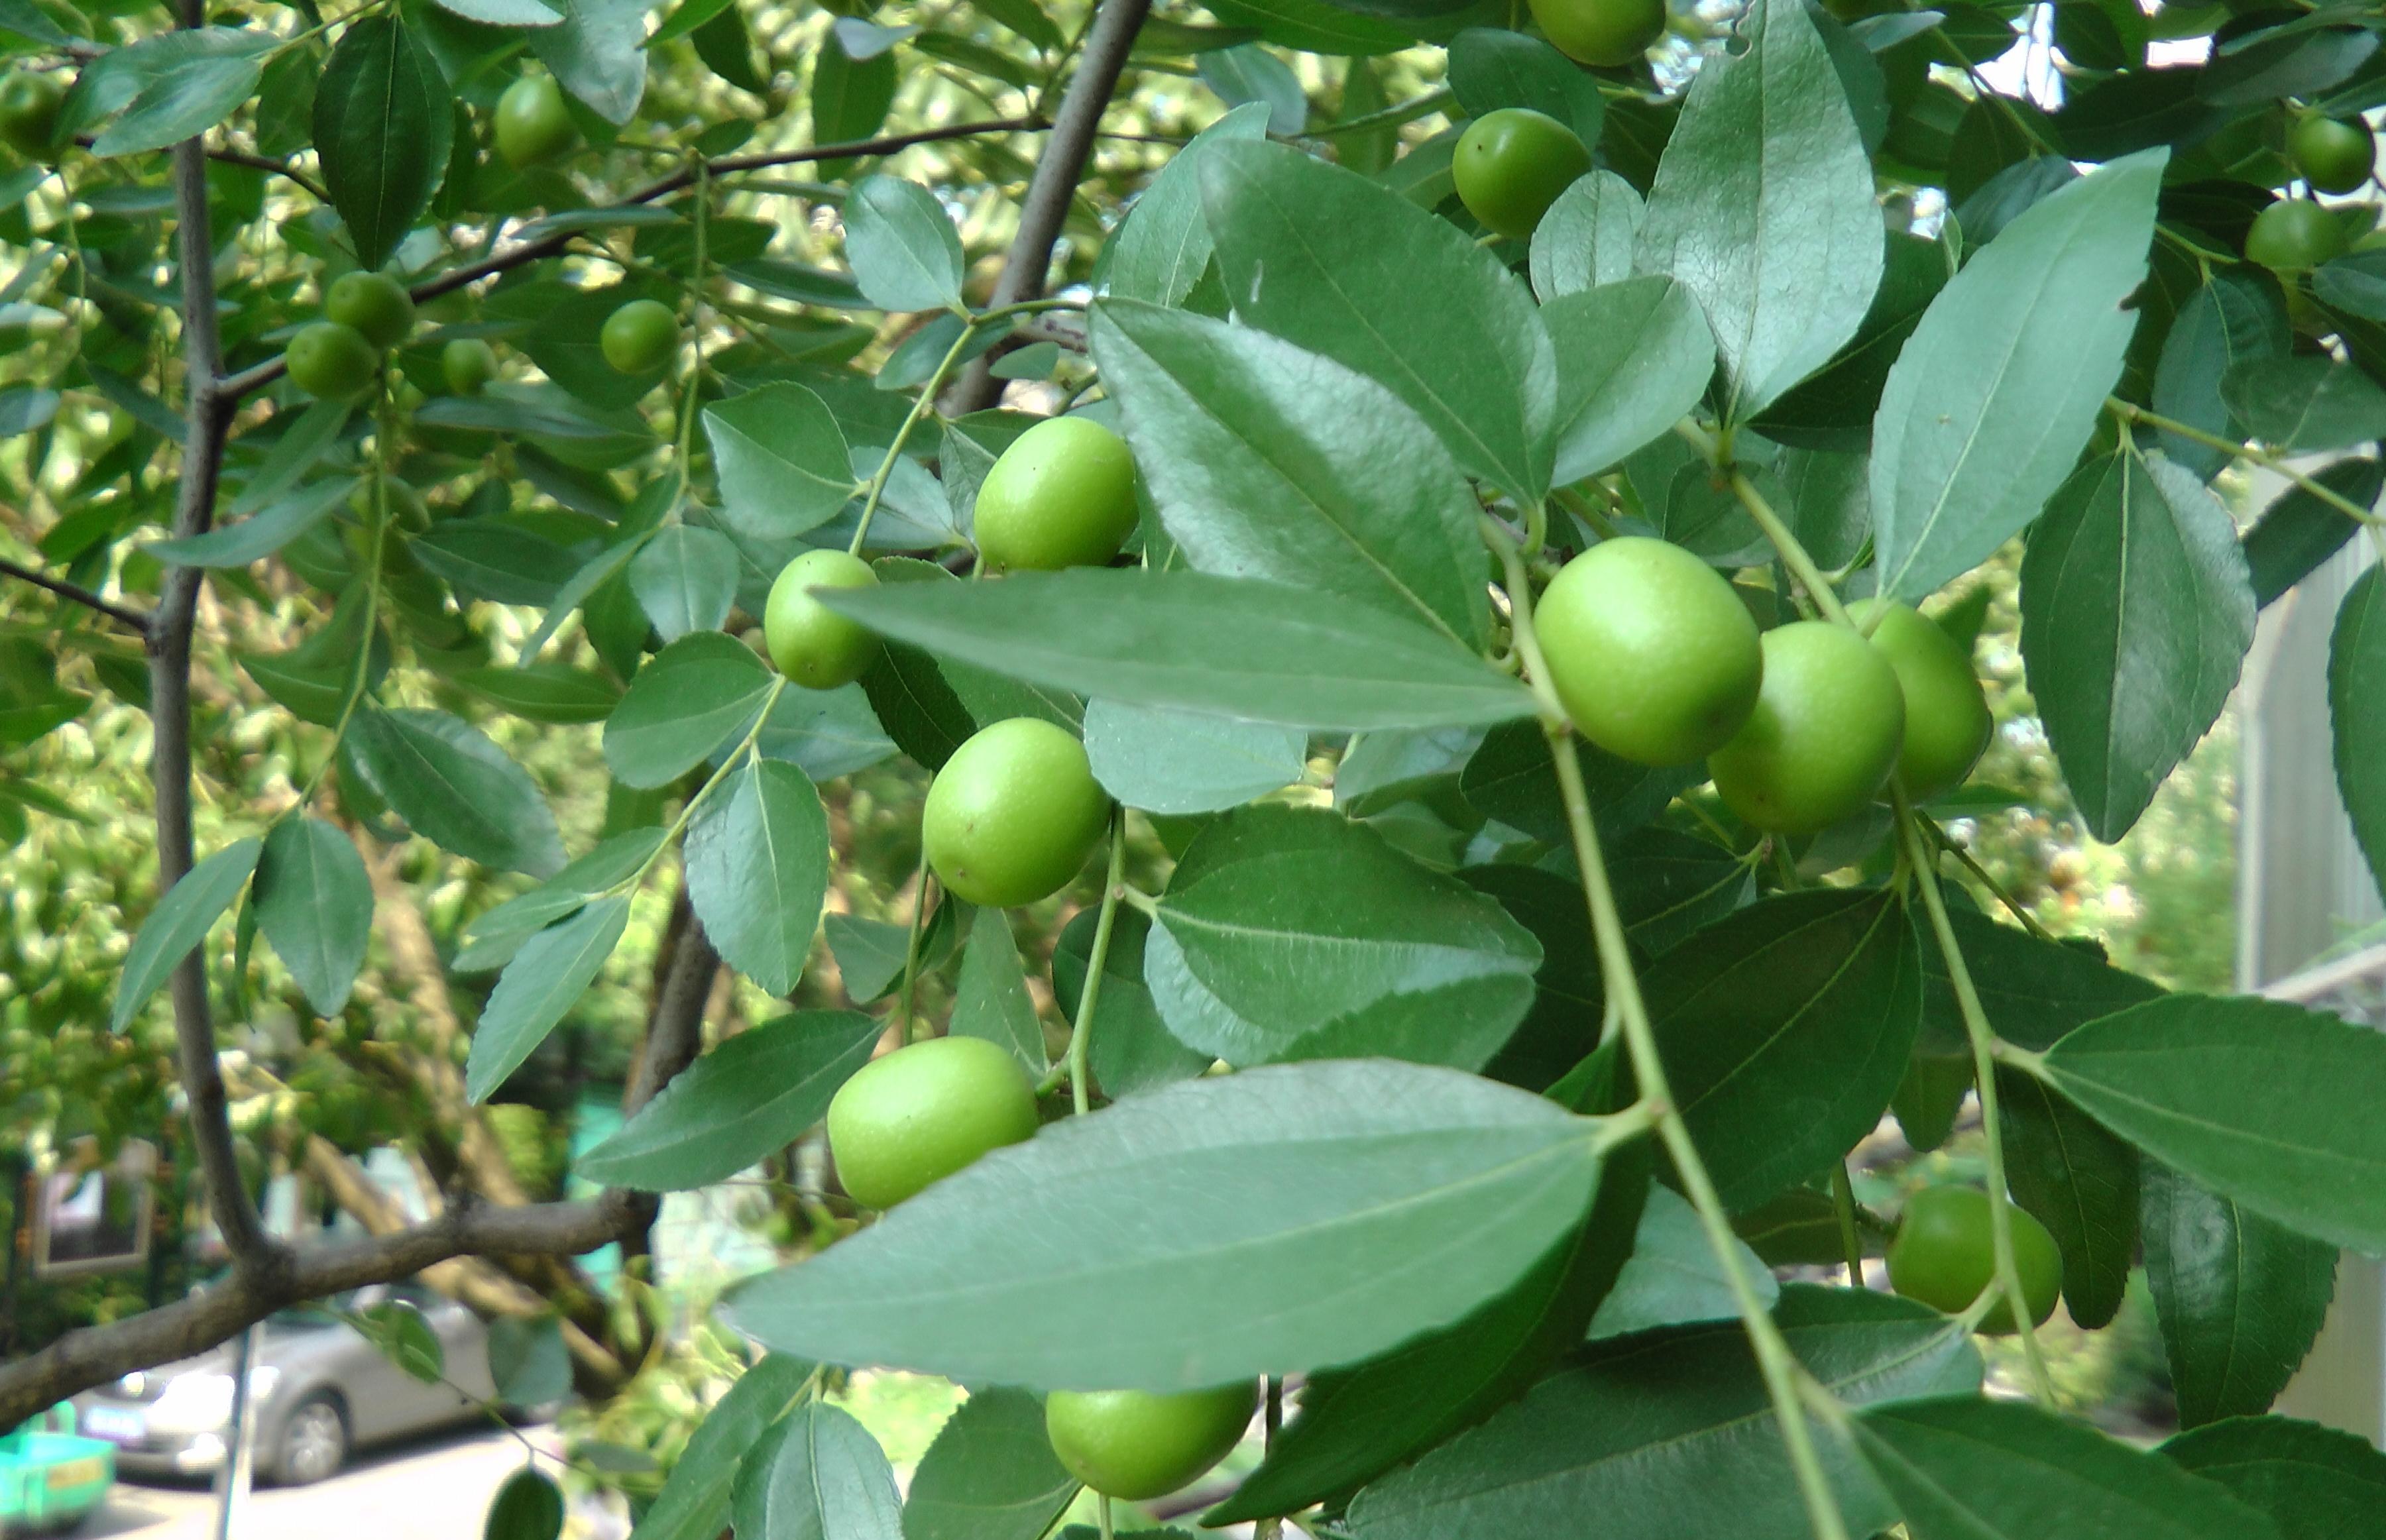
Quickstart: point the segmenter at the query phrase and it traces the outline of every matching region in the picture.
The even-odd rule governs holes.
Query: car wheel
[[[308,1485],[330,1477],[343,1467],[348,1455],[348,1434],[342,1411],[329,1396],[310,1397],[293,1409],[284,1422],[275,1453],[274,1474],[281,1484]]]

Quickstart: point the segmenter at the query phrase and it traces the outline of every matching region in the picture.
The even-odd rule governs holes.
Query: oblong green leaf
[[[977,1037],[997,1045],[1018,1058],[1032,1077],[1040,1079],[1050,1065],[1041,1022],[1027,991],[1024,970],[1006,910],[981,907],[975,913],[954,995],[954,1008],[947,1028],[948,1035]]]
[[[2379,566],[2365,567],[2342,599],[2331,632],[2328,675],[2332,754],[2337,783],[2355,834],[2376,881],[2386,885],[2386,709],[2380,708],[2386,684],[2386,607]]]
[[[1098,1027],[1089,1048],[1092,1072],[1105,1097],[1115,1100],[1192,1078],[1208,1070],[1215,1061],[1210,1054],[1186,1046],[1168,1032],[1145,983],[1143,960],[1149,923],[1139,912],[1123,907],[1116,912],[1098,1003]],[[1087,908],[1072,920],[1056,941],[1051,958],[1052,988],[1058,1004],[1074,1023],[1086,981],[1099,911]]]
[[[145,544],[141,549],[155,559],[171,565],[207,568],[242,567],[270,555],[331,515],[352,496],[358,484],[354,479],[332,478],[294,492],[249,518],[200,535]]]
[[[1005,1387],[974,1391],[937,1434],[912,1476],[902,1514],[903,1540],[1041,1540],[1080,1488],[1078,1482],[1061,1464],[1047,1437],[1042,1401],[1029,1393]]]
[[[586,990],[619,942],[627,925],[631,900],[626,894],[595,899],[573,915],[531,936],[506,968],[475,1025],[466,1068],[466,1095],[474,1105],[483,1102],[522,1063]]]
[[[1588,1337],[1593,1341],[1704,1321],[1734,1320],[1738,1315],[1737,1296],[1693,1208],[1668,1186],[1653,1185],[1639,1224],[1631,1254],[1588,1326]],[[1734,1244],[1739,1266],[1768,1309],[1777,1301],[1781,1288],[1765,1263],[1743,1243]]]
[[[736,546],[720,532],[676,524],[658,532],[630,561],[627,579],[641,606],[666,645],[689,632],[720,629],[735,604],[740,570]]]
[[[788,761],[757,757],[736,771],[687,830],[684,855],[688,897],[712,943],[728,963],[771,995],[792,994],[811,948],[828,878],[830,852],[828,820],[817,792],[801,770]]]
[[[2181,1427],[2191,1427],[2267,1410],[2308,1355],[2334,1296],[2339,1254],[2335,1246],[2302,1236],[2155,1162],[2147,1162],[2141,1174],[2145,1271],[2160,1321]]]
[[[1631,184],[1611,170],[1592,170],[1567,188],[1548,209],[1532,235],[1528,267],[1535,293],[1545,305],[1563,296],[1631,278],[1633,253],[1645,215],[1643,201]]]
[[[1076,569],[1056,573],[1019,573],[998,582],[898,584],[822,593],[823,602],[898,641],[976,663],[1029,682],[1128,703],[1203,711],[1291,726],[1350,731],[1500,721],[1530,714],[1532,698],[1522,684],[1427,628],[1356,601],[1262,582],[1181,571]]]
[[[80,128],[123,105],[125,114],[93,142],[94,154],[107,157],[154,151],[203,133],[231,114],[257,86],[264,58],[281,41],[272,34],[257,30],[215,26],[158,33],[101,56],[87,69],[65,106],[61,120]]]
[[[716,463],[722,500],[720,519],[732,532],[760,540],[786,541],[836,517],[855,491],[850,450],[834,415],[816,394],[798,384],[775,382],[705,407],[703,421]]]
[[[738,1540],[904,1540],[899,1500],[892,1470],[878,1442],[848,1412],[812,1399],[787,1414],[778,1444],[760,1446],[743,1462],[734,1490],[731,1519]]]
[[[1040,1387],[1182,1390],[1354,1360],[1458,1319],[1504,1288],[1581,1218],[1597,1183],[1596,1121],[1577,1120],[1541,1098],[1452,1071],[1383,1061],[1328,1061],[1258,1070],[1177,1084],[1043,1130],[1031,1142],[994,1152],[819,1256],[733,1290],[727,1308],[740,1328],[764,1342],[844,1362],[892,1364],[961,1379]]]
[[[1200,201],[1199,167],[1209,146],[1228,138],[1257,140],[1266,135],[1269,112],[1264,104],[1248,103],[1233,108],[1174,156],[1136,198],[1102,250],[1111,296],[1172,306],[1182,303],[1210,268],[1213,247]]]
[[[232,905],[257,865],[263,842],[253,837],[235,841],[195,864],[166,892],[142,925],[127,952],[111,1012],[110,1031],[122,1032],[136,1011],[204,938],[216,920]]]
[[[530,777],[491,740],[470,725],[442,711],[407,708],[360,711],[349,728],[358,763],[374,791],[410,828],[452,853],[491,867],[546,877],[565,864],[560,838],[553,815]]]
[[[255,901],[258,926],[319,1014],[334,1017],[344,1008],[370,941],[375,902],[369,874],[353,843],[336,828],[312,818],[295,818],[277,823],[265,842],[256,873]]]
[[[602,745],[606,762],[617,779],[635,788],[664,786],[706,759],[726,740],[748,726],[772,687],[772,672],[748,645],[720,632],[692,632],[667,646],[641,668],[606,725]]]
[[[2158,1447],[2160,1453],[2190,1471],[2228,1488],[2242,1502],[2271,1518],[2283,1540],[2374,1540],[2386,1531],[2386,1456],[2358,1434],[2280,1417],[2232,1419],[2178,1435]]]
[[[2358,366],[2325,357],[2252,357],[2233,365],[2221,381],[2221,393],[2239,429],[2279,450],[2314,451],[2342,447],[2386,436],[2386,392]]]
[[[890,176],[873,175],[853,185],[844,207],[847,253],[857,284],[874,307],[892,312],[912,312],[960,307],[963,255],[959,234],[943,205],[925,187]]]
[[[1181,815],[1225,810],[1299,781],[1306,769],[1307,734],[1296,730],[1213,716],[1096,700],[1087,704],[1084,723],[1084,742],[1097,780],[1121,804],[1158,813]]]
[[[2266,607],[2294,587],[2352,539],[2361,525],[2304,486],[2296,483],[2274,499],[2242,538],[2257,605]],[[2386,485],[2386,463],[2362,457],[2337,460],[2317,471],[2313,480],[2364,509],[2374,507]]]
[[[358,263],[366,270],[378,269],[424,210],[446,170],[453,126],[451,93],[435,59],[396,15],[367,16],[346,27],[325,65],[315,96],[314,134],[323,182],[355,244]]]
[[[1554,482],[1564,485],[1600,472],[1672,429],[1703,396],[1714,369],[1714,338],[1689,291],[1675,280],[1651,277],[1596,286],[1550,301],[1541,312],[1558,353],[1559,374]]]
[[[573,1160],[574,1173],[589,1181],[654,1192],[690,1190],[726,1180],[792,1144],[821,1120],[836,1090],[869,1059],[883,1026],[859,1011],[803,1011],[750,1028],[703,1054],[619,1129]]]
[[[697,1426],[661,1489],[634,1527],[633,1540],[716,1540],[730,1524],[734,1485],[741,1462],[787,1414],[815,1370],[811,1363],[772,1353],[744,1371]]]
[[[2155,413],[2216,436],[2231,432],[2231,413],[2221,382],[2234,366],[2253,359],[2284,357],[2293,336],[2279,290],[2271,278],[2225,270],[2216,273],[2181,306],[2164,343],[2156,368],[2151,404]],[[2166,431],[2159,437],[2166,455],[2207,482],[2233,457],[2227,451]]]
[[[2140,1161],[2136,1150],[2042,1083],[2024,1074],[2002,1069],[1997,1071],[2006,1181],[2016,1205],[2044,1223],[2063,1258],[2063,1297],[2074,1322],[2093,1331],[2110,1323],[2120,1308],[2138,1241]],[[1969,1061],[1956,1061],[1969,1073]]]
[[[527,1466],[509,1476],[493,1496],[484,1525],[484,1540],[559,1540],[566,1514],[563,1495],[551,1477],[534,1466]]]

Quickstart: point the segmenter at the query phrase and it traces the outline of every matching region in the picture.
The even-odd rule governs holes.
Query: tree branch
[[[1078,69],[1068,87],[1022,207],[1020,223],[988,307],[997,307],[1042,295],[1053,252],[1086,162],[1133,44],[1150,8],[1150,0],[1100,0]],[[955,416],[992,407],[999,397],[1000,382],[991,374],[992,355],[974,360],[949,394],[948,411]]]
[[[145,638],[149,625],[148,618],[138,611],[114,603],[83,587],[66,581],[50,577],[37,570],[0,557],[0,572],[35,585],[59,596],[84,606],[126,626]]]
[[[295,183],[320,202],[330,203],[330,195],[323,186],[307,174],[282,161],[270,157],[224,147],[208,150],[208,158],[223,163],[251,168],[280,176]]]

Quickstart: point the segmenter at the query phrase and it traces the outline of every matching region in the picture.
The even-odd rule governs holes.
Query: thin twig
[[[84,606],[126,626],[145,638],[149,624],[149,619],[138,611],[114,603],[83,587],[64,580],[50,577],[33,569],[0,557],[0,572],[40,587],[57,595]]]
[[[280,176],[293,182],[321,202],[331,202],[327,189],[314,179],[286,163],[270,157],[220,146],[207,152],[208,158],[222,163],[247,167]]]

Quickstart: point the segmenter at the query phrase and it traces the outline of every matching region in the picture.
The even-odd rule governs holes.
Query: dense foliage
[[[1719,38],[1642,0],[1207,0],[1208,18],[983,0],[884,19],[705,0],[374,0],[182,14],[0,0],[6,245],[0,834],[58,855],[12,898],[16,956],[135,912],[117,974],[0,993],[31,1070],[7,1105],[97,1151],[181,1108],[231,1269],[209,1291],[0,1370],[0,1416],[214,1339],[300,1294],[422,1268],[508,1326],[500,1379],[617,1386],[660,1326],[638,1279],[651,1198],[766,1169],[794,1181],[792,1264],[736,1289],[726,1318],[763,1352],[691,1437],[640,1522],[646,1540],[1043,1536],[1076,1496],[1161,1497],[1205,1472],[1263,1405],[1265,1460],[1205,1518],[1383,1540],[1544,1534],[2298,1540],[2386,1492],[2386,1455],[2266,1411],[2317,1332],[2340,1249],[2386,1250],[2386,1043],[2319,1012],[2164,988],[2049,934],[1947,831],[2029,798],[1972,775],[1994,732],[1973,645],[2018,538],[2019,657],[2072,809],[2102,841],[2131,829],[2227,706],[2260,613],[2377,522],[2386,413],[2386,256],[2368,200],[2382,23],[2364,9],[1755,0]],[[2037,1322],[2106,1326],[2142,1258],[2188,1434],[2152,1452],[1981,1390],[1977,1333],[2012,1333],[2045,1404]],[[2373,566],[2344,599],[2328,676],[2341,783],[2364,847],[2386,859],[2386,619]],[[574,1164],[603,1197],[554,1202],[540,1122],[591,1016],[630,1026],[629,1121]],[[898,1501],[885,1453],[822,1388],[867,1365],[929,1371],[974,1387]],[[1978,1096],[1987,1181],[1859,1212],[1843,1161],[1889,1112],[1927,1150]],[[254,1211],[260,1176],[302,1166],[379,1238],[336,1264],[285,1253]],[[77,833],[91,776],[147,716],[155,843]],[[353,1158],[403,1128],[447,1210],[410,1230]],[[554,1489],[528,1477],[499,1495],[493,1534],[553,1540]],[[2242,532],[2215,481],[2246,462],[2292,482]],[[563,1259],[612,1241],[634,1253],[609,1302]],[[364,1323],[424,1373],[436,1356],[401,1313]],[[785,1154],[823,1124],[841,1181],[808,1179]],[[1777,1280],[1774,1268],[1842,1263],[1849,1287]]]

